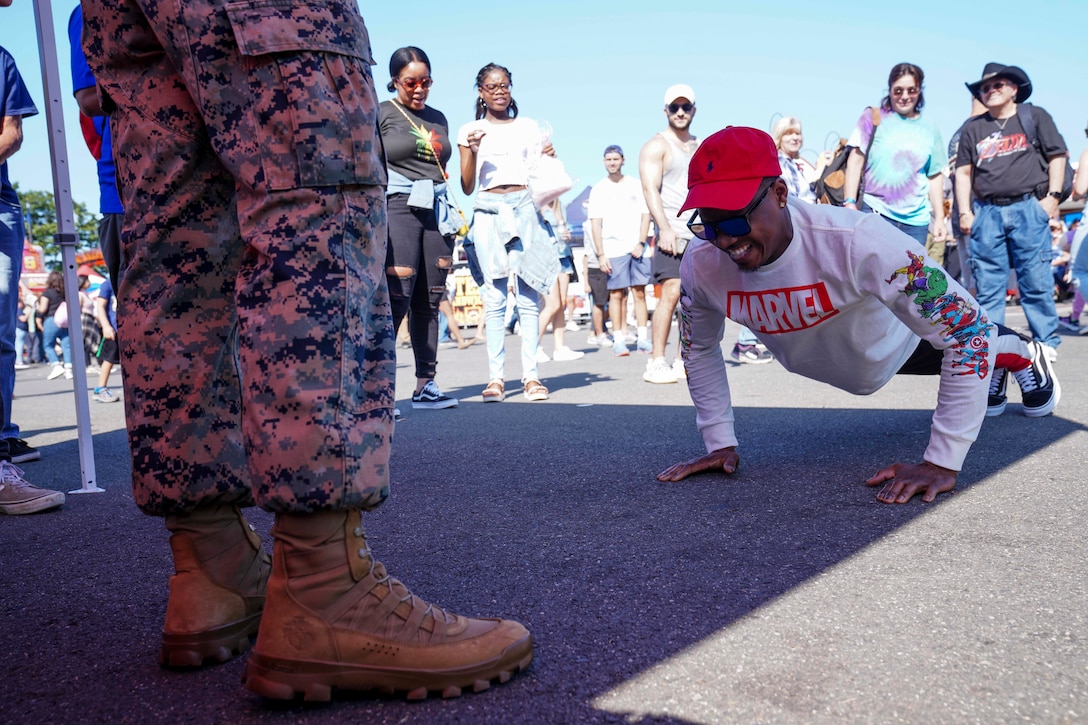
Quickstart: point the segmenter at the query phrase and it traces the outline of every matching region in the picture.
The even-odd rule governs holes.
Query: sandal
[[[497,379],[489,382],[482,393],[483,402],[501,402],[504,398],[504,385],[503,381]]]
[[[547,388],[538,380],[527,380],[524,385],[524,394],[527,400],[532,401],[540,401],[547,400],[549,396]]]

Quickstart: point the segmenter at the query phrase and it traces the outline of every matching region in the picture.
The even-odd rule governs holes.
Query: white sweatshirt
[[[693,239],[681,265],[681,346],[698,425],[708,452],[737,444],[728,380],[721,345],[726,317],[750,328],[786,369],[855,394],[870,394],[886,384],[914,352],[922,337],[944,354],[926,461],[958,471],[984,420],[990,373],[996,359],[992,345],[997,333],[971,295],[927,256],[923,247],[876,215],[824,205],[810,205],[788,198],[794,238],[779,259],[750,273],[741,271],[727,255],[708,242]]]

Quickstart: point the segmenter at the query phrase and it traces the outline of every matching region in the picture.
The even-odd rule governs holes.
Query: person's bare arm
[[[959,218],[956,222],[961,232],[966,235],[970,235],[974,217],[972,207],[970,202],[972,169],[970,165],[956,167],[954,185],[955,196],[959,210]]]
[[[667,253],[675,253],[676,237],[665,214],[660,192],[665,166],[668,160],[668,149],[665,141],[659,136],[655,136],[642,147],[639,157],[639,173],[646,204],[657,227],[657,247]]]
[[[944,207],[944,184],[942,174],[939,173],[929,178],[928,198],[932,211],[932,234],[935,242],[947,241],[949,236]]]
[[[844,199],[855,199],[853,203],[843,203],[847,208],[858,208],[862,200],[859,198],[860,184],[862,174],[866,160],[865,154],[855,147],[850,150],[847,160],[843,190]]]
[[[1078,164],[1078,169],[1074,181],[1073,198],[1077,200],[1081,200],[1088,196],[1088,147],[1081,154]]]
[[[609,258],[604,255],[603,244],[603,220],[600,218],[591,218],[591,224],[594,249],[598,260],[599,269],[606,274],[611,274],[611,267]]]
[[[22,124],[22,116],[3,116],[1,121],[3,126],[0,129],[0,164],[4,163],[20,149],[23,141]]]
[[[92,86],[74,91],[74,96],[81,113],[90,117],[101,116],[106,115],[101,106],[96,87]]]

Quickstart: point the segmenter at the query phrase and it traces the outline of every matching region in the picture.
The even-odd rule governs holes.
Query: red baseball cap
[[[777,149],[771,136],[756,128],[731,126],[713,134],[702,143],[691,159],[688,171],[688,195],[679,213],[694,208],[711,208],[731,211],[744,209],[752,200],[764,178],[781,176]]]

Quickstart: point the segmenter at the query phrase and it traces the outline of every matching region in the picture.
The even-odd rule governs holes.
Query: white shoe
[[[58,363],[53,365],[52,369],[48,375],[46,380],[52,380],[62,376],[65,372],[64,366]]]
[[[542,347],[538,347],[538,350],[536,354],[536,363],[543,363],[550,362],[551,358],[547,354]]]
[[[686,370],[683,362],[681,358],[677,357],[672,365],[671,370],[678,380],[686,380]]]
[[[1052,364],[1056,362],[1058,356],[1058,352],[1056,348],[1048,345],[1042,345],[1043,352],[1048,362]],[[1081,334],[1086,334],[1082,332]]]
[[[584,357],[584,352],[580,351],[575,351],[565,346],[559,347],[554,351],[552,359],[556,361],[572,361]]]
[[[613,341],[611,337],[607,334],[597,337],[597,341],[596,344],[600,347],[610,347],[613,345]]]
[[[572,320],[571,320],[566,323],[565,328],[568,331],[577,331],[580,329],[578,324]]]
[[[643,377],[644,381],[656,384],[669,384],[678,382],[676,375],[663,357],[651,359],[647,364]]]

